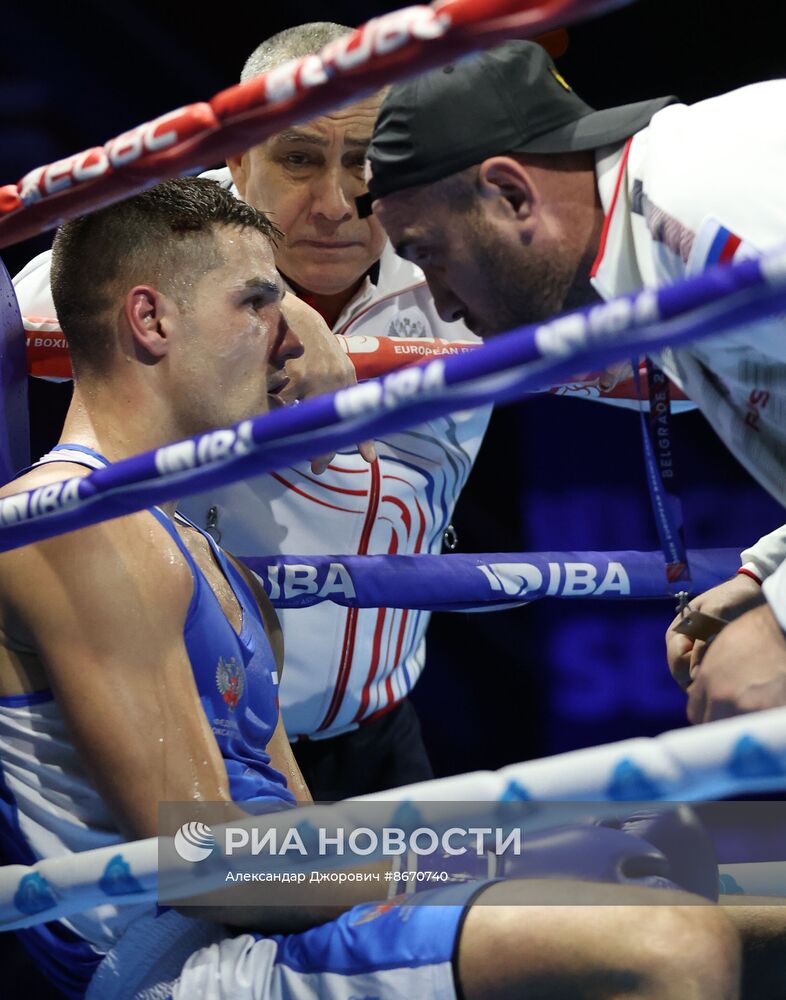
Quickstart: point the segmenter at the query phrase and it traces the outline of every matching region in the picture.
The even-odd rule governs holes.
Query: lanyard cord
[[[646,358],[649,404],[649,414],[644,409],[638,362],[634,360],[633,367],[638,397],[647,484],[659,539],[664,555],[666,576],[669,589],[676,594],[690,589],[691,577],[684,537],[684,529],[681,502],[674,489],[675,473],[673,457],[670,394],[670,384],[668,378],[650,359]]]

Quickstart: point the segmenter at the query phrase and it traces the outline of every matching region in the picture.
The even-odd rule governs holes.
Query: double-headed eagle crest
[[[234,712],[243,693],[245,685],[244,671],[242,665],[238,664],[233,655],[227,662],[223,658],[219,658],[216,674],[216,681],[217,687],[229,709]]]

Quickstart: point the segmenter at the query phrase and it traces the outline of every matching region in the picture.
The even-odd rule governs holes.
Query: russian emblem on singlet
[[[216,674],[216,685],[224,701],[231,711],[235,710],[244,690],[245,684],[244,672],[242,664],[238,664],[233,655],[227,662],[223,658],[219,658]]]
[[[376,904],[370,904],[363,908],[362,912],[349,921],[351,926],[356,926],[373,921],[387,912],[393,910],[400,905],[400,899],[399,901]]]

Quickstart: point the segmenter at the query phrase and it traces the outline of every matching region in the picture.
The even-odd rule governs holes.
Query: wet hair
[[[282,235],[264,215],[209,179],[183,178],[166,181],[136,196],[62,224],[56,235],[52,249],[51,286],[56,312],[68,343],[75,374],[100,374],[106,370],[116,343],[116,317],[120,297],[136,283],[150,284],[175,297],[181,307],[187,307],[188,294],[196,279],[224,262],[214,238],[216,227],[252,228],[274,243]]]
[[[260,44],[247,59],[241,75],[241,82],[277,67],[293,59],[318,53],[326,44],[352,33],[353,29],[333,22],[312,22],[293,26],[274,35]]]

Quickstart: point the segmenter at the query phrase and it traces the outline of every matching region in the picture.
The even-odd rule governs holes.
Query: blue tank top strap
[[[243,602],[238,594],[239,587],[251,608],[258,609],[258,603],[257,598],[242,575],[227,557],[223,549],[208,532],[201,528],[179,510],[177,510],[175,515],[177,519],[190,526],[207,540],[213,555],[227,578],[239,602],[243,607]],[[242,635],[246,635],[245,620],[244,614],[244,627]]]
[[[77,452],[88,456],[99,462],[104,466],[108,466],[110,463],[104,456],[90,447],[78,444],[66,443],[54,445],[49,454],[60,451]]]
[[[209,534],[180,512],[176,510],[175,518],[193,529],[206,539],[213,555],[229,584],[241,609],[242,616],[240,638],[244,643],[254,642],[250,633],[247,609],[257,610],[256,599],[243,578],[231,564],[219,546]],[[195,578],[195,587],[201,587],[203,576],[176,529],[174,522],[158,508],[151,508],[150,511],[169,532],[175,540],[188,563]]]
[[[201,584],[202,578],[202,574],[188,548],[178,532],[172,519],[162,510],[158,507],[152,507],[147,509],[164,528],[175,542],[184,558],[194,578],[194,582],[195,588]]]
[[[65,462],[82,466],[94,470],[107,467],[110,463],[104,456],[89,447],[77,444],[64,443],[55,445],[50,451],[35,462],[16,473],[12,479],[17,479],[42,465],[58,462]],[[62,452],[62,456],[55,453]]]

